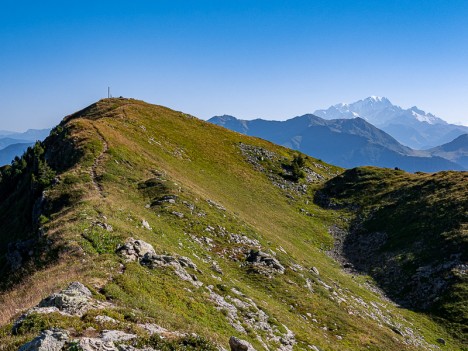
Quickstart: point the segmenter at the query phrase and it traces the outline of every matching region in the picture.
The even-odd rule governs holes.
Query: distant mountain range
[[[34,144],[38,140],[42,141],[49,135],[50,129],[30,129],[25,132],[0,131],[0,166],[10,163],[16,156],[20,156],[28,147]]]
[[[0,149],[0,166],[8,164],[17,156],[21,156],[26,150],[26,149],[31,146],[35,144],[33,143],[17,143],[8,146],[2,149]]]
[[[302,152],[340,166],[348,168],[365,165],[369,165],[392,168],[397,167],[411,172],[420,171],[431,172],[443,170],[463,170],[464,167],[448,159],[439,156],[436,152],[414,150],[401,144],[387,133],[377,128],[362,118],[342,119],[327,120],[311,114],[307,114],[284,121],[271,121],[260,119],[249,121],[241,120],[229,115],[211,117],[210,122],[247,135],[259,137]]]
[[[468,127],[448,123],[442,119],[420,109],[415,106],[408,109],[404,109],[391,103],[387,98],[372,96],[365,99],[352,103],[342,103],[332,106],[327,109],[314,111],[314,115],[327,119],[350,119],[360,117],[391,135],[401,143],[414,149],[426,149],[450,142],[457,137],[468,132]]]
[[[439,156],[461,165],[468,170],[468,134],[463,134],[452,141],[446,144],[427,150],[431,155],[435,156]]]

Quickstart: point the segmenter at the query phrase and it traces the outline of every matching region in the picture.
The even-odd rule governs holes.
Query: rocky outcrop
[[[106,340],[101,339],[103,338],[91,338],[87,337],[77,340],[73,341],[79,348],[79,350],[88,351],[120,351],[115,345],[112,341]]]
[[[198,287],[203,285],[194,274],[189,274],[186,269],[187,268],[200,272],[195,264],[188,258],[182,256],[178,257],[167,255],[159,255],[155,253],[148,252],[144,256],[140,261],[141,264],[148,267],[152,269],[156,269],[162,267],[166,267],[170,266],[174,268],[174,271],[177,276],[183,280],[189,282]]]
[[[160,255],[156,253],[152,245],[141,240],[136,240],[132,238],[129,238],[126,243],[117,249],[117,252],[121,254],[127,261],[138,261],[142,265],[152,269],[156,269],[164,267],[173,267],[176,275],[183,280],[189,282],[198,287],[203,285],[194,274],[187,273],[187,269],[193,270],[199,273],[202,273],[193,262],[188,257],[167,255]]]
[[[258,271],[265,274],[272,273],[276,273],[283,274],[285,270],[284,266],[282,266],[278,260],[267,253],[263,252],[264,251],[251,250],[248,255],[246,259],[251,265],[257,268],[261,268]]]
[[[117,249],[117,253],[124,257],[127,261],[138,261],[144,257],[148,253],[156,253],[152,245],[145,242],[141,240],[136,240],[132,238],[129,238],[126,243]]]
[[[109,303],[98,301],[93,299],[91,291],[79,282],[72,282],[67,288],[44,299],[36,306],[30,309],[20,316],[13,324],[12,332],[16,333],[21,326],[24,320],[30,315],[35,313],[38,314],[59,313],[63,315],[83,316],[88,310],[104,308],[110,305]]]
[[[130,334],[117,330],[105,330],[97,337],[91,337],[71,338],[68,331],[60,329],[44,330],[38,337],[20,347],[19,351],[66,351],[70,350],[93,351],[155,351],[151,348],[139,349],[122,344],[126,341],[130,341],[138,337],[134,334]]]
[[[67,288],[46,298],[39,303],[39,307],[54,307],[61,311],[71,315],[81,316],[88,310],[93,307],[92,295],[91,291],[79,282],[72,282]]]
[[[251,299],[237,289],[231,289],[233,295],[227,295],[223,296],[214,291],[213,285],[207,286],[210,295],[210,299],[214,304],[217,310],[222,311],[232,327],[241,334],[246,334],[249,328],[253,334],[261,342],[265,349],[272,349],[284,351],[292,351],[296,343],[295,336],[286,326],[282,326],[285,332],[281,331],[274,319],[270,316]],[[254,349],[245,349],[249,351]]]
[[[30,342],[27,343],[20,347],[18,351],[62,351],[66,343],[69,339],[69,335],[67,331],[60,329],[53,329],[51,330],[45,330],[38,336]]]

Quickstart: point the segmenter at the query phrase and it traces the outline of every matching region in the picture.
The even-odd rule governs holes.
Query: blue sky
[[[243,118],[286,119],[340,102],[351,102],[371,95],[386,96],[394,103],[406,108],[416,105],[449,121],[468,123],[468,0],[333,0],[301,1],[253,0],[183,1],[179,0],[125,1],[45,1],[3,1],[0,10],[0,129],[15,130],[49,127],[58,123],[63,116],[106,96],[108,84],[115,96],[132,97],[184,111],[205,119],[218,114],[230,114]]]

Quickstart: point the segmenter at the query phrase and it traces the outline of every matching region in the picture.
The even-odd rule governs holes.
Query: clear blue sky
[[[108,84],[115,96],[133,97],[187,112],[202,118],[208,118],[217,114],[229,114],[248,119],[259,117],[274,119],[286,119],[340,102],[350,102],[372,95],[387,96],[393,103],[406,107],[417,106],[452,122],[461,121],[468,125],[468,0],[313,0],[303,1],[251,0],[185,1],[177,0],[119,1],[3,1],[0,10],[0,129],[17,130],[54,126],[63,116],[106,96]]]

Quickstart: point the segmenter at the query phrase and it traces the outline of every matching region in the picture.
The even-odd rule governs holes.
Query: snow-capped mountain
[[[328,109],[315,111],[314,114],[325,119],[362,118],[391,135],[401,143],[416,149],[422,149],[432,147],[449,142],[458,136],[468,132],[468,127],[460,126],[447,123],[442,119],[430,113],[427,113],[415,106],[408,109],[404,109],[391,103],[389,99],[382,97],[372,96],[365,99],[352,103],[342,103],[329,107]]]

